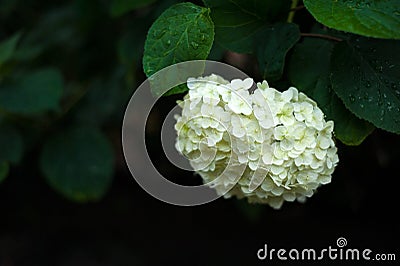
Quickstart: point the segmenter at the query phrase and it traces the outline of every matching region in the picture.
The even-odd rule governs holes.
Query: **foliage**
[[[334,45],[331,41],[322,39],[306,39],[293,50],[292,59],[289,64],[288,68],[289,77],[292,82],[310,96],[317,101],[329,120],[339,121],[335,126],[336,137],[344,143],[348,145],[358,145],[370,134],[374,127],[366,121],[359,119],[346,109],[344,105],[334,92],[333,94],[329,76],[330,66],[330,54]]]
[[[379,1],[365,0],[332,1],[312,0],[297,1],[283,0],[208,0],[186,3],[176,0],[118,0],[26,1],[0,0],[0,182],[17,167],[35,161],[49,185],[66,197],[79,202],[98,200],[105,194],[111,183],[118,149],[111,143],[117,143],[124,109],[134,88],[147,76],[162,68],[178,62],[195,59],[222,60],[223,56],[238,53],[253,60],[254,77],[267,78],[271,85],[281,89],[280,84],[293,85],[317,101],[329,119],[335,122],[336,138],[348,145],[358,145],[376,128],[400,134],[400,2],[396,0]],[[185,85],[171,90],[169,94],[181,93],[188,89]]]
[[[370,37],[394,39],[400,39],[400,5],[399,1],[395,0],[378,1],[372,0],[338,0],[334,1],[316,0],[304,0],[304,4],[317,21],[327,26],[332,28]]]
[[[113,159],[111,147],[107,140],[99,130],[95,128],[83,128],[77,127],[65,132],[61,132],[57,135],[49,139],[44,146],[40,161],[41,167],[45,177],[52,186],[67,197],[77,201],[85,202],[101,198],[110,184],[112,175],[112,167]]]
[[[151,5],[156,1],[88,1],[76,0],[52,2],[48,1],[0,1],[0,182],[7,182],[6,176],[20,166],[31,167],[36,165],[49,185],[67,198],[79,202],[97,201],[103,197],[112,183],[117,148],[113,147],[113,138],[120,129],[124,108],[137,83],[142,55],[146,32],[154,20],[171,2],[160,5]]]
[[[316,20],[326,24],[321,26],[317,23],[307,31],[300,33],[299,29],[308,29],[302,20],[293,22],[294,12],[302,7],[294,0],[291,7],[289,1],[251,1],[205,0],[203,4],[210,9],[215,31],[215,41],[228,50],[235,52],[253,54],[259,62],[259,74],[273,84],[288,81],[315,99],[324,110],[329,119],[334,120],[336,127],[336,137],[347,145],[359,145],[376,127],[395,133],[400,133],[400,90],[399,41],[393,40],[399,38],[400,5],[398,1],[377,2],[368,0],[342,1],[333,1],[308,0],[303,3]],[[362,37],[351,33],[381,38],[394,39],[387,40]],[[165,58],[163,64],[172,65],[175,61]],[[152,31],[157,31],[158,20],[153,24]],[[145,50],[144,59],[151,55],[151,51]],[[186,58],[180,58],[181,61],[195,58],[189,54]],[[178,29],[171,21],[169,28]],[[147,37],[146,43],[151,42],[151,37]],[[171,11],[179,6],[177,5],[170,8]]]

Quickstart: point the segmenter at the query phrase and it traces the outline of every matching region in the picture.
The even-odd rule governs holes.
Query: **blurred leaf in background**
[[[44,146],[40,161],[40,165],[46,179],[53,188],[68,198],[80,202],[97,201],[105,194],[111,183],[113,172],[113,151],[108,139],[96,128],[86,127],[76,127],[60,133],[48,139]]]
[[[2,180],[13,170],[9,165],[22,167],[28,163],[37,161],[48,183],[68,199],[79,202],[95,201],[100,199],[108,190],[114,174],[115,153],[109,137],[115,131],[119,130],[124,110],[128,100],[137,84],[137,75],[141,75],[141,62],[145,37],[148,29],[153,21],[172,1],[147,9],[147,6],[156,1],[85,1],[81,0],[52,2],[52,1],[2,1],[0,3],[0,175]],[[43,149],[40,159],[30,157]]]
[[[15,164],[19,163],[22,158],[23,152],[23,142],[22,137],[19,131],[11,125],[0,124],[0,162],[5,162],[3,161],[9,162]]]
[[[336,137],[347,145],[359,145],[375,128],[400,133],[400,103],[399,56],[400,0],[377,1],[265,0],[246,1],[211,0],[184,2],[177,0],[122,0],[24,1],[0,0],[0,181],[19,167],[32,163],[38,167],[49,184],[63,196],[77,202],[96,201],[106,194],[114,174],[114,164],[121,151],[110,143],[120,143],[119,134],[124,110],[131,94],[143,80],[163,68],[179,62],[196,59],[208,59],[229,62],[236,60],[257,80],[265,78],[274,86],[281,89],[293,85],[313,98],[324,111],[328,119],[334,120]],[[187,90],[186,85],[175,88],[165,95],[178,94]]]
[[[0,70],[1,68],[2,63],[3,64],[10,59],[13,55],[17,44],[21,36],[21,33],[19,32],[17,33],[5,40],[0,43]]]
[[[123,15],[130,11],[143,7],[152,3],[156,2],[156,0],[112,0],[110,10],[111,16],[116,17]]]
[[[55,111],[59,110],[59,104],[63,91],[63,79],[60,72],[56,69],[50,68],[45,69],[40,69],[27,74],[23,74],[7,84],[7,83],[1,85],[0,92],[0,108],[8,112],[28,115],[32,115],[46,111]]]

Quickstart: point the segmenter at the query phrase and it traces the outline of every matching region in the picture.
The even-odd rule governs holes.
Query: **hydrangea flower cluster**
[[[332,121],[325,122],[324,115],[315,102],[292,86],[283,93],[269,87],[266,81],[257,84],[257,88],[251,94],[249,90],[254,84],[252,79],[235,79],[230,82],[216,75],[206,77],[190,78],[187,83],[189,90],[183,101],[177,102],[182,109],[182,116],[176,116],[177,122],[175,126],[178,135],[176,143],[177,150],[189,159],[191,165],[208,185],[216,189],[217,193],[227,198],[233,196],[240,198],[247,198],[249,202],[265,203],[277,209],[281,207],[284,201],[297,201],[304,202],[306,198],[312,196],[318,187],[331,181],[331,176],[338,162],[337,149],[332,137],[334,125]]]

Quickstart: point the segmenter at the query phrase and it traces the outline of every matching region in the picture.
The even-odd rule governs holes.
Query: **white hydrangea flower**
[[[177,121],[175,128],[178,135],[176,145],[177,150],[188,158],[192,166],[209,186],[213,187],[218,193],[227,197],[247,198],[249,202],[269,204],[273,208],[279,209],[285,201],[295,201],[304,202],[306,198],[311,197],[319,186],[330,183],[332,174],[338,162],[337,149],[333,140],[333,131],[334,125],[332,121],[325,121],[324,115],[315,102],[292,86],[282,93],[270,87],[266,81],[257,84],[257,89],[252,93],[248,92],[254,83],[252,79],[235,79],[230,82],[217,75],[188,79],[189,93],[178,103],[182,110],[182,114],[176,117]]]

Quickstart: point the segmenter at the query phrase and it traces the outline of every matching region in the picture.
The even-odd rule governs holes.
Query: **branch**
[[[297,11],[302,9],[306,7],[304,5],[300,5],[296,7],[290,9],[290,11]]]
[[[290,11],[288,15],[287,22],[291,23],[292,21],[293,23],[293,20],[296,10],[293,10],[297,7],[298,1],[299,0],[292,0],[292,5],[291,3]]]
[[[335,41],[339,42],[343,41],[343,39],[329,35],[320,34],[312,33],[301,33],[300,35],[303,37],[310,37],[319,38]]]

